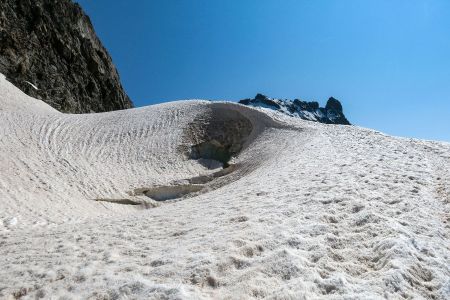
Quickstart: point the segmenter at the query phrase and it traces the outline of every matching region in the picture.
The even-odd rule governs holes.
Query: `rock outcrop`
[[[262,107],[272,109],[286,114],[290,116],[297,117],[307,120],[330,124],[352,125],[350,123],[344,115],[341,103],[336,99],[332,97],[329,98],[325,107],[326,108],[320,107],[318,102],[308,102],[297,99],[293,100],[294,101],[271,98],[261,94],[257,94],[254,99],[244,99],[239,101],[239,103],[256,107]]]
[[[132,107],[132,103],[124,91],[120,82],[118,73],[112,62],[111,58],[96,35],[89,18],[83,12],[79,5],[68,0],[1,0],[0,5],[0,71],[15,85],[30,96],[41,99],[60,111],[74,113],[101,112],[128,108]]]

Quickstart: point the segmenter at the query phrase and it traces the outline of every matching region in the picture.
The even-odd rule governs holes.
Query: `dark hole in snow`
[[[229,163],[232,157],[237,155],[242,149],[253,128],[251,121],[239,112],[234,110],[211,110],[208,114],[197,119],[186,129],[185,136],[190,141],[191,145],[188,151],[188,156],[193,159],[197,159],[214,160],[220,162],[225,168],[229,166]]]
[[[185,184],[173,183],[172,185],[137,188],[132,191],[128,192],[129,195],[134,196],[139,196],[144,195],[156,201],[161,201],[172,200],[182,198],[186,198],[190,196],[195,196],[199,194],[207,185],[209,183],[219,178],[227,175],[231,173],[236,169],[237,165],[229,165],[228,167],[215,172],[210,174],[202,175],[190,178],[184,179]],[[121,203],[124,204],[132,204],[130,203]],[[110,201],[108,200],[100,200],[103,201]],[[114,202],[118,203],[117,201]]]
[[[186,195],[193,193],[198,192],[203,189],[203,185],[194,185],[189,184],[185,185],[162,186],[149,189],[143,192],[146,196],[154,200],[159,201],[163,201],[176,199],[181,198]]]
[[[223,145],[219,142],[215,140],[211,140],[213,141],[208,141],[195,145],[191,147],[192,152],[191,157],[195,159],[209,159],[221,162],[224,168],[229,166],[229,162],[233,154],[230,150],[230,145]]]
[[[117,204],[130,205],[138,205],[142,204],[141,202],[130,200],[132,199],[125,199],[127,198],[121,199],[113,199],[101,198],[99,199],[94,199],[97,201],[108,202]]]

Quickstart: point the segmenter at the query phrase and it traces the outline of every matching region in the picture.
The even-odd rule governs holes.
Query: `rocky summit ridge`
[[[313,102],[302,101],[298,99],[291,100],[283,99],[270,98],[262,94],[258,94],[252,99],[244,99],[239,101],[239,103],[255,107],[261,107],[275,110],[294,117],[299,117],[303,119],[328,124],[332,124],[351,125],[351,124],[344,115],[342,105],[339,100],[331,97],[328,100],[325,107],[320,107],[318,102],[313,101]]]
[[[0,73],[4,74],[8,80],[27,94],[44,101],[62,112],[75,113],[101,112],[128,108],[132,107],[132,103],[121,85],[118,73],[108,52],[102,45],[96,34],[89,18],[83,11],[80,5],[69,0],[0,0]]]

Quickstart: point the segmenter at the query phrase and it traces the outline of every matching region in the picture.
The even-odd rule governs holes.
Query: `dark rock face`
[[[83,12],[79,5],[68,0],[0,0],[0,71],[14,84],[29,95],[41,99],[60,111],[74,113],[101,112],[128,108],[132,107],[132,103],[122,88],[117,71],[112,62],[111,58],[97,37],[89,18]]]
[[[342,106],[340,102],[336,99],[332,97],[330,97],[326,104],[325,108],[328,110],[334,110],[334,111],[342,113]]]
[[[329,124],[351,125],[343,113],[342,105],[337,99],[330,97],[326,104],[325,108],[320,107],[318,102],[308,102],[297,99],[293,100],[294,101],[269,98],[266,96],[258,93],[254,99],[244,99],[239,101],[239,103],[256,107],[262,107],[272,109],[294,117],[299,117],[303,119]]]

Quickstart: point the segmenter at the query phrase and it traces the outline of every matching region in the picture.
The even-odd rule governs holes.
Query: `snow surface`
[[[450,299],[450,279],[449,207],[450,199],[450,144],[446,143],[391,137],[372,130],[350,126],[325,125],[287,117],[282,114],[235,104],[203,101],[181,101],[134,109],[97,114],[73,115],[59,113],[41,101],[28,97],[0,76],[0,298],[125,299],[237,299],[256,298],[279,299],[413,299]],[[189,159],[179,151],[181,145],[185,144],[184,129],[195,119],[212,110],[220,112],[236,110],[252,122],[253,131],[243,150],[231,163],[234,167],[201,190],[186,188],[193,196],[170,201],[157,202],[145,196],[129,192],[152,187],[164,189],[193,178],[213,178],[221,168],[207,168],[205,162]],[[141,201],[142,205],[112,203],[116,200]]]

